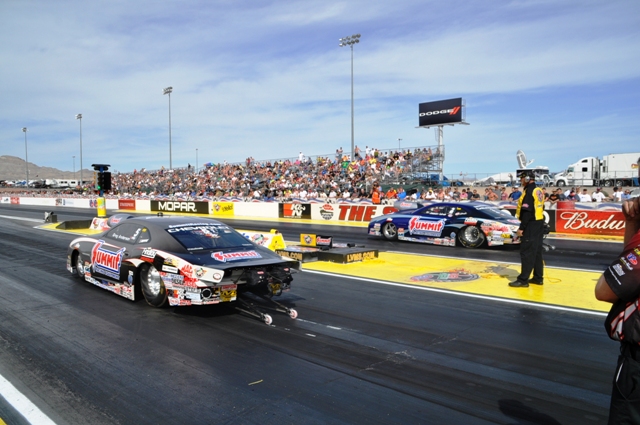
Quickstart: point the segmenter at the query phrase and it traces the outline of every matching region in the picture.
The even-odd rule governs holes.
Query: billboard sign
[[[424,103],[419,103],[419,127],[425,127],[446,124],[460,123],[463,122],[463,105],[462,98],[453,98],[455,99],[450,99]]]

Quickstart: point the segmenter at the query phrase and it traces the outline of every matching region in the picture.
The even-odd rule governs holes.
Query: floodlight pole
[[[353,60],[353,44],[359,43],[361,35],[359,34],[354,34],[354,35],[345,37],[338,40],[340,41],[339,46],[342,47],[349,46],[351,51],[351,158],[352,162],[355,158],[354,151],[354,83]]]
[[[27,139],[27,128],[23,126],[22,131],[24,132],[25,138],[25,154],[26,174],[26,187],[28,190],[29,185],[28,180],[29,182],[28,162],[28,158]]]
[[[163,90],[163,95],[168,95],[169,99],[169,146],[170,160],[169,169],[171,170],[173,169],[172,164],[172,151],[171,130],[171,102],[170,100],[172,91],[172,87],[168,87]]]
[[[80,186],[82,189],[83,185],[83,174],[82,167],[83,169],[82,160],[83,156],[82,149],[82,114],[76,114],[75,119],[79,120],[80,128]],[[75,177],[75,171],[74,173],[74,179]],[[75,164],[74,167],[75,169]]]

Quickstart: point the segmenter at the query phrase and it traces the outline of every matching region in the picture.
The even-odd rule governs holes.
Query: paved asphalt
[[[28,218],[42,218],[42,210],[0,206],[0,329],[0,373],[57,424],[329,424],[605,424],[610,387],[616,356],[616,344],[605,337],[602,313],[551,309],[533,304],[513,304],[498,298],[474,298],[404,286],[394,286],[306,269],[295,277],[292,291],[280,298],[282,302],[299,310],[299,320],[275,314],[273,327],[226,308],[210,307],[154,309],[141,302],[131,302],[76,279],[65,270],[65,248],[74,235],[33,229],[33,222],[3,218],[13,214]],[[615,256],[621,244],[563,240],[546,256],[547,264],[595,271],[603,269]],[[402,251],[497,261],[518,261],[518,251],[511,249],[470,250],[409,244],[393,244],[364,238],[367,245]],[[287,235],[334,231],[308,224],[279,223],[277,227]],[[59,220],[86,218],[86,212],[59,210]],[[5,403],[0,405],[0,414],[7,423],[19,423]],[[339,238],[354,238],[363,231],[341,229]],[[264,224],[244,221],[240,227],[258,228]]]

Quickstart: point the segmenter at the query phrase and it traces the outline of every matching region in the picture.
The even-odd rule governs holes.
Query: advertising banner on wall
[[[136,208],[136,201],[132,199],[119,199],[118,202],[118,209],[127,210],[135,210]]]
[[[311,218],[316,220],[335,221],[358,222],[367,223],[373,218],[381,215],[393,213],[398,210],[390,205],[353,204],[333,204],[327,203],[325,204],[311,204]]]
[[[279,205],[279,218],[309,219],[311,219],[311,204],[295,203],[284,203]]]
[[[419,103],[419,126],[422,127],[446,124],[459,123],[463,121],[463,105],[462,98],[453,98],[455,99],[450,99],[424,103]]]
[[[234,202],[212,202],[212,214],[215,216],[235,216],[234,207]]]
[[[556,213],[556,232],[563,233],[591,235],[624,236],[625,220],[622,212],[607,211],[563,210],[558,210]]]
[[[152,201],[150,203],[151,211],[158,212],[173,212],[191,214],[209,214],[209,202],[189,201]]]

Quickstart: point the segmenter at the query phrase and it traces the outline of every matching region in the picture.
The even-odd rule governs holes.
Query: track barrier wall
[[[184,214],[208,215],[214,218],[234,217],[245,218],[264,218],[308,219],[333,223],[368,223],[372,218],[397,211],[392,205],[375,205],[370,202],[359,203],[345,202],[297,201],[280,203],[255,201],[251,202],[231,200],[225,201],[206,201],[127,199],[106,199],[106,210],[120,210],[140,212],[162,212]],[[545,217],[551,228],[551,232],[569,234],[612,236],[624,236],[624,220],[620,204],[612,203],[578,203],[570,201],[562,201],[545,210]],[[2,196],[0,203],[9,204],[54,207],[65,207],[97,209],[97,199],[83,198],[47,198],[8,196]],[[515,205],[511,203],[501,202],[489,202],[515,213]]]

